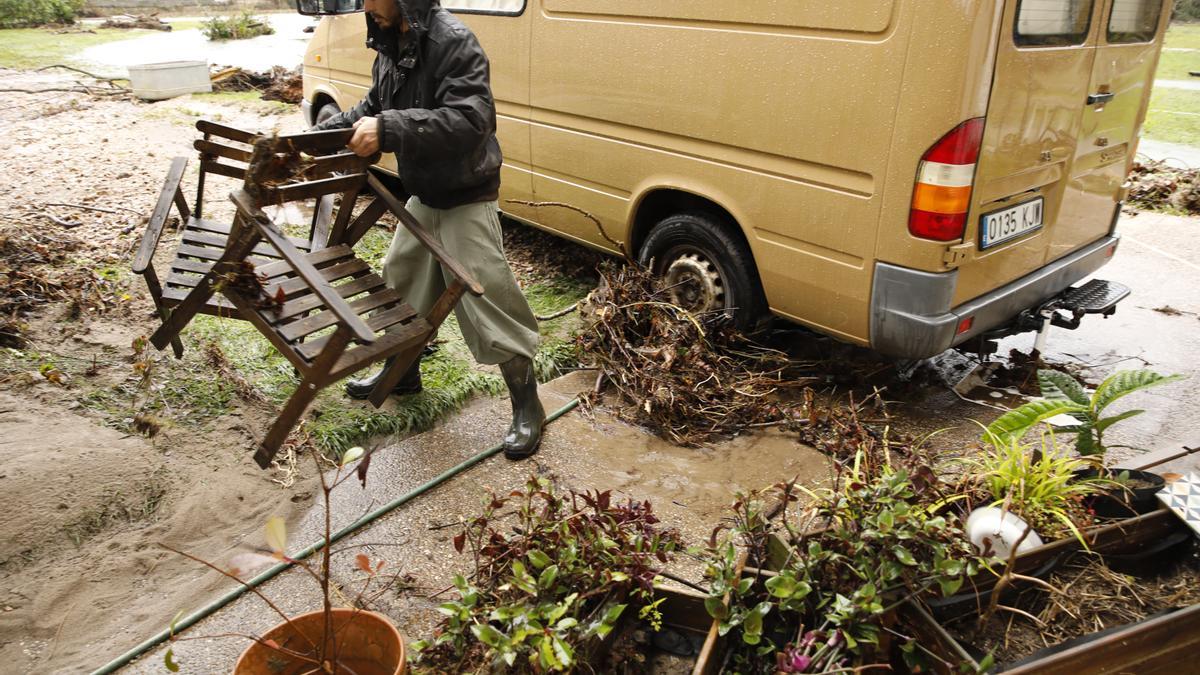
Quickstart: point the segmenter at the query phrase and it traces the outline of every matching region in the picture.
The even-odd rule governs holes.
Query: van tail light
[[[964,236],[976,166],[981,146],[984,126],[984,118],[975,118],[964,122],[943,137],[924,154],[919,165],[910,214],[909,231],[912,236],[939,241],[955,241]]]

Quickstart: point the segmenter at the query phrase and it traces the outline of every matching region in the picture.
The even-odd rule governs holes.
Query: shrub
[[[1172,16],[1172,21],[1200,21],[1200,0],[1178,0],[1175,4]]]
[[[28,27],[56,23],[70,24],[74,22],[76,17],[83,8],[84,0],[0,0],[0,28]]]
[[[269,35],[275,32],[267,20],[255,16],[246,10],[238,14],[225,17],[213,17],[204,22],[201,31],[210,40],[246,39],[264,35]]]

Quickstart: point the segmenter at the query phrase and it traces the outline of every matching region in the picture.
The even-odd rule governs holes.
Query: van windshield
[[[1089,28],[1092,11],[1094,4],[1093,0],[1019,0],[1018,4],[1014,38],[1018,46],[1057,46],[1081,44],[1085,41]]]

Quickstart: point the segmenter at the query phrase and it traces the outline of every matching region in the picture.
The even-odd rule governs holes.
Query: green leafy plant
[[[215,40],[246,39],[264,35],[270,35],[274,33],[274,29],[268,21],[247,11],[242,11],[241,13],[223,17],[219,16],[211,17],[202,24],[201,31],[208,40]]]
[[[1081,479],[1077,473],[1090,465],[1084,460],[1067,456],[1058,449],[1053,433],[1044,433],[1040,447],[1022,443],[1020,439],[1011,437],[987,446],[982,456],[965,459],[974,479],[982,484],[996,505],[1001,505],[1019,516],[1042,535],[1067,532],[1082,540],[1080,526],[1092,524],[1083,501],[1086,497],[1103,489],[1109,481]]]
[[[1043,369],[1038,371],[1038,380],[1043,399],[1029,402],[1000,416],[984,430],[984,440],[993,446],[1002,447],[1023,436],[1034,427],[1053,417],[1064,414],[1071,416],[1078,423],[1058,431],[1076,434],[1076,448],[1081,455],[1103,457],[1107,449],[1104,443],[1104,434],[1113,424],[1140,414],[1144,410],[1131,410],[1107,417],[1103,416],[1104,410],[1115,401],[1134,392],[1182,379],[1181,375],[1164,376],[1145,369],[1116,372],[1108,377],[1089,395],[1082,385],[1071,376],[1061,372]]]
[[[9,28],[39,26],[47,24],[72,24],[84,6],[84,0],[0,0],[0,28]]]
[[[345,628],[361,611],[389,592],[397,584],[411,577],[398,571],[390,576],[383,575],[384,560],[372,561],[364,552],[355,554],[353,569],[360,574],[357,593],[348,596],[341,590],[338,595],[351,598],[353,612],[350,618],[334,622],[332,563],[334,555],[355,551],[356,545],[332,550],[331,494],[342,483],[356,477],[365,484],[371,457],[360,446],[345,452],[331,477],[325,475],[320,457],[313,452],[323,493],[324,525],[322,546],[316,551],[318,564],[286,555],[288,544],[286,524],[282,518],[270,517],[264,527],[268,549],[237,554],[224,568],[166,544],[158,544],[163,548],[212,569],[237,582],[259,598],[291,628],[295,637],[282,642],[249,633],[227,633],[215,636],[178,637],[176,627],[182,612],[170,622],[170,639],[174,642],[210,639],[214,637],[239,637],[258,643],[271,651],[273,661],[281,672],[287,667],[315,675],[353,672],[346,661],[362,661],[362,654],[340,652],[340,640]],[[259,589],[244,580],[255,572],[276,563],[294,564],[319,584],[322,592],[323,623],[320,638],[311,637]],[[180,667],[172,646],[164,655],[164,667],[171,672],[178,672]]]
[[[460,574],[453,583],[459,597],[438,607],[445,617],[432,638],[414,643],[414,669],[420,672],[534,672],[569,671],[587,663],[599,641],[608,636],[623,617],[637,615],[653,623],[657,608],[653,588],[654,581],[679,544],[678,533],[658,527],[649,502],[613,503],[610,492],[556,494],[547,480],[531,477],[524,488],[504,497],[493,496],[480,516],[469,521],[453,541],[458,552],[469,551],[476,565],[470,581]],[[516,517],[508,528],[500,524],[508,517]]]
[[[778,570],[761,580],[743,574],[735,549],[743,547],[749,560],[767,561],[770,545],[761,541],[769,528],[761,510],[762,495],[738,496],[731,536],[710,541],[709,560],[711,590],[706,607],[719,624],[721,634],[734,631],[743,646],[741,667],[747,672],[832,672],[868,665],[885,627],[885,617],[903,602],[917,601],[927,593],[955,594],[982,563],[970,547],[955,516],[938,514],[936,505],[942,502],[932,472],[921,466],[903,467],[870,461],[859,451],[851,467],[841,473],[834,488],[816,493],[806,512],[809,524],[818,523],[818,528],[795,528],[784,513],[790,545]],[[776,488],[785,504],[796,499],[791,485]]]

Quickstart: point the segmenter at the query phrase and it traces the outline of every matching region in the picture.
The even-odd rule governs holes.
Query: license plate
[[[1044,199],[1039,198],[1002,210],[986,214],[981,217],[980,230],[981,241],[979,249],[983,250],[1041,228],[1043,224],[1043,211]]]

